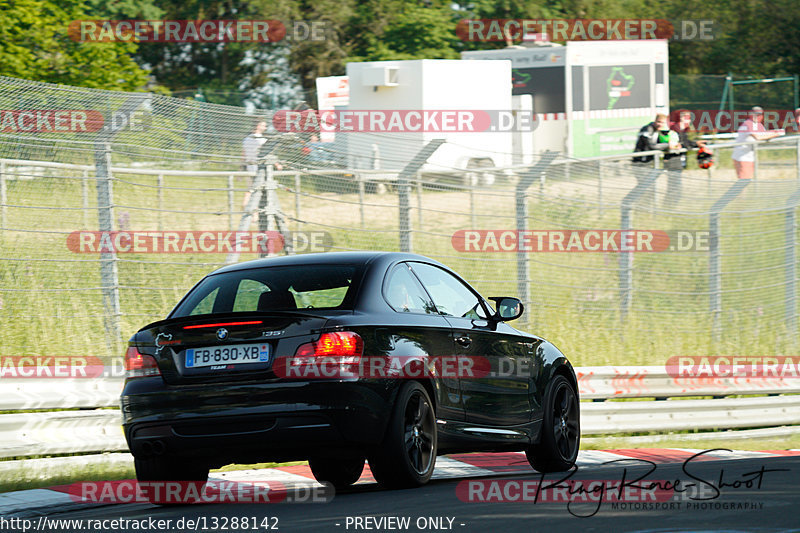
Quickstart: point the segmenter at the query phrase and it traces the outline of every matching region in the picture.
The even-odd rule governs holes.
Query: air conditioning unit
[[[363,71],[362,78],[362,85],[369,86],[393,87],[399,85],[399,68],[392,66],[383,66],[366,69]]]

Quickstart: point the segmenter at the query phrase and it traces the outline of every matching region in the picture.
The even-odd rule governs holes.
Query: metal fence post
[[[400,172],[397,178],[398,188],[399,224],[399,237],[400,251],[407,252],[412,252],[412,242],[410,216],[410,178],[416,174],[427,160],[445,140],[443,139],[433,139],[418,152]]]
[[[274,178],[274,164],[266,164],[265,179],[263,186],[264,188],[264,198],[266,202],[261,201],[259,212],[259,230],[270,232],[277,230],[276,217],[278,215],[276,197],[277,183]],[[275,255],[274,253],[269,253],[270,256]]]
[[[402,177],[402,172],[398,179],[398,184],[399,232],[399,245],[400,251],[407,252],[411,252],[412,246],[411,227],[409,213],[410,207],[408,178]]]
[[[157,176],[157,203],[158,205],[157,222],[158,231],[163,231],[163,216],[164,200],[163,196],[164,178],[162,173]]]
[[[796,179],[800,181],[800,138],[796,138],[795,142],[796,146]]]
[[[471,228],[475,229],[477,228],[475,210],[475,185],[471,181],[468,185],[469,201],[470,216],[470,220]]]
[[[717,341],[721,339],[722,326],[721,322],[722,306],[722,278],[719,243],[720,238],[719,221],[719,216],[725,207],[738,196],[751,180],[738,180],[713,204],[709,217],[710,244],[709,249],[709,290],[710,300],[709,305],[712,316],[712,340]]]
[[[0,162],[0,225],[4,230],[7,226],[7,194],[6,171],[6,166],[5,162]]]
[[[121,314],[119,295],[118,269],[116,253],[113,249],[109,251],[102,251],[100,255],[100,267],[105,329],[109,348],[114,349],[120,340],[120,326],[119,322]],[[113,188],[111,172],[111,149],[109,143],[103,143],[96,147],[95,154],[97,204],[98,216],[98,231],[108,233],[113,232]]]
[[[360,223],[360,227],[363,228],[365,227],[365,208],[364,204],[365,198],[365,186],[363,178],[361,174],[357,172],[356,177],[358,188],[359,203]]]
[[[602,218],[603,214],[603,189],[602,185],[603,173],[603,165],[602,161],[597,161],[597,181],[598,179],[597,188],[598,202],[599,208],[599,213]]]
[[[111,140],[128,124],[122,123],[100,131],[95,139],[95,167],[98,219],[98,231],[103,232],[113,232],[113,177],[111,173]],[[118,351],[121,338],[120,322],[121,314],[119,295],[119,282],[116,252],[112,248],[111,252],[103,251],[100,256],[100,267],[106,337],[107,347],[114,352]],[[129,97],[115,112],[122,116],[129,116],[152,97],[148,93]]]
[[[523,234],[527,229],[528,208],[527,203],[527,191],[536,179],[541,182],[542,175],[559,154],[554,151],[545,151],[536,164],[521,173],[515,191],[516,224],[518,237],[517,268],[518,297],[527,306],[531,300],[529,289],[530,278],[528,256],[529,249],[523,249]],[[530,324],[530,314],[528,314]]]
[[[620,302],[620,316],[624,320],[629,312],[632,303],[633,273],[633,255],[629,252],[619,252],[619,280]],[[621,208],[621,216],[620,229],[622,233],[631,229],[631,207],[624,204]]]
[[[422,228],[423,226],[422,198],[423,192],[423,186],[421,174],[418,171],[417,176],[417,185],[416,189],[417,195],[417,203],[418,223],[418,227]]]
[[[83,222],[83,229],[88,230],[89,228],[89,194],[88,190],[89,172],[88,170],[84,170],[82,174],[81,184],[82,194]]]
[[[662,169],[647,169],[634,167],[637,177],[637,185],[626,194],[622,201],[620,211],[620,231],[624,232],[632,229],[632,208],[644,195],[655,189],[656,180],[662,173]],[[632,301],[633,279],[633,256],[631,251],[619,251],[619,282],[620,304],[620,317],[624,321],[630,309]]]
[[[227,187],[228,207],[229,229],[233,232],[234,218],[234,175],[229,175],[227,179]]]
[[[719,213],[710,213],[709,220],[709,232],[711,237],[709,251],[709,308],[712,318],[712,340],[717,341],[721,338],[721,320],[722,304],[721,297],[722,289],[720,255],[719,246]]]
[[[300,173],[296,173],[294,177],[295,201],[295,217],[299,225],[301,214],[301,182]]]
[[[797,333],[797,291],[796,287],[797,273],[797,252],[796,254],[797,242],[796,234],[797,230],[796,210],[800,201],[800,189],[797,189],[789,198],[786,203],[785,228],[785,319],[788,333],[791,338],[795,337]]]

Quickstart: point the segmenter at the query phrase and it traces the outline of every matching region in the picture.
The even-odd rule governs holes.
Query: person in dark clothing
[[[634,151],[639,152],[658,150],[668,151],[669,147],[668,139],[662,140],[660,139],[662,132],[668,131],[668,117],[664,114],[657,114],[654,121],[644,126],[640,129]],[[636,156],[632,159],[634,163],[643,164],[653,163],[654,155],[646,155],[644,156]]]
[[[657,114],[654,121],[640,128],[634,152],[643,152],[657,150],[664,151],[664,167],[668,172],[667,204],[674,205],[681,196],[680,162],[679,158],[681,146],[676,133],[669,130],[668,116],[664,114]],[[641,182],[641,178],[648,174],[653,165],[654,155],[645,155],[633,157],[634,169],[637,175],[637,181]],[[653,189],[652,194],[656,194]]]

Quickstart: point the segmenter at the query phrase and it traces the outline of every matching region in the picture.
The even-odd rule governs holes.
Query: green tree
[[[458,59],[460,50],[464,44],[455,36],[455,29],[458,18],[457,13],[449,6],[427,6],[411,5],[385,25],[383,33],[380,37],[372,35],[367,38],[368,43],[364,56],[353,58],[355,60],[395,60],[418,59]]]
[[[209,102],[240,106],[248,102],[260,107],[268,107],[278,94],[280,101],[286,99],[286,92],[297,86],[288,64],[289,46],[282,41],[277,43],[241,42],[141,43],[136,57],[141,64],[149,65],[158,83],[179,94],[192,94],[200,88]],[[280,20],[293,13],[292,2],[263,0],[243,3],[226,0],[172,0],[158,3],[163,10],[163,18],[171,20],[248,20],[257,19]]]
[[[316,102],[316,92],[315,79],[320,77],[344,74],[346,61],[354,45],[360,38],[361,29],[356,26],[358,19],[356,12],[356,2],[352,0],[319,0],[310,2],[301,1],[292,3],[292,9],[286,19],[321,23],[324,30],[324,41],[305,40],[288,42],[291,71],[298,77],[307,101],[312,103]]]
[[[140,67],[131,56],[136,50],[136,44],[119,42],[105,43],[78,42],[70,38],[68,30],[70,22],[89,18],[83,10],[81,2],[69,0],[57,2],[47,0],[0,0],[0,75],[54,83],[96,88],[127,90],[137,90],[143,87],[147,80],[147,71]]]
[[[315,97],[315,79],[320,76],[345,75],[346,62],[399,59],[457,58],[462,45],[454,33],[459,14],[451,2],[443,0],[369,0],[358,2],[351,0],[320,0],[312,2],[297,2],[292,15],[299,19],[322,21],[326,26],[325,42],[304,41],[292,44],[290,57],[293,71],[299,76],[309,100],[313,101]]]

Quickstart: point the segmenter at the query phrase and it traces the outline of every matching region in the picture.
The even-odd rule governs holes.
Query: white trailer
[[[633,151],[638,128],[653,120],[655,113],[667,113],[669,89],[668,72],[668,46],[666,40],[624,40],[620,41],[572,41],[563,46],[513,46],[506,49],[462,52],[462,59],[480,61],[491,60],[512,61],[513,95],[531,95],[537,122],[532,138],[534,151],[556,150],[575,157],[587,157]]]
[[[349,81],[349,110],[401,110],[431,111],[512,110],[511,61],[409,60],[354,63],[347,64],[347,74]],[[512,132],[485,131],[481,132],[457,131],[405,131],[401,132],[353,132],[342,135],[337,133],[337,144],[343,136],[351,168],[375,168],[378,162],[383,169],[400,170],[424,146],[433,139],[443,138],[447,141],[431,156],[423,169],[434,172],[485,166],[506,166],[512,163]]]

